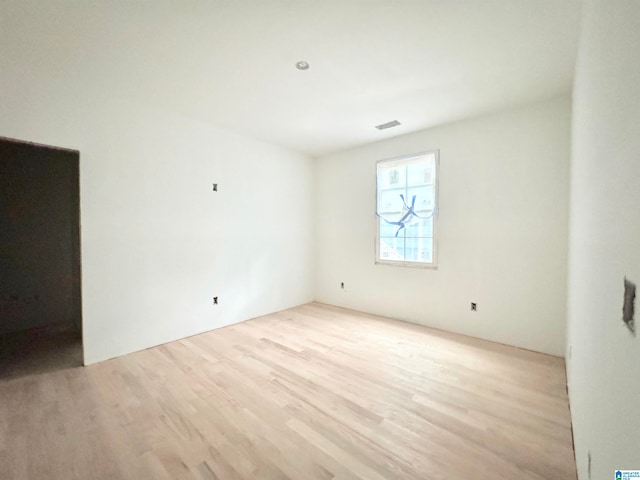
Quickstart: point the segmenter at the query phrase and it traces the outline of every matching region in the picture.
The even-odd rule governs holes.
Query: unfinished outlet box
[[[477,311],[477,303],[472,302],[471,305],[471,311]]]
[[[218,297],[216,296],[214,297],[213,298],[213,305],[217,305],[218,303]]]
[[[636,285],[625,278],[624,279],[624,292],[623,315],[623,321],[632,334],[635,335],[635,322],[634,318],[635,310]]]

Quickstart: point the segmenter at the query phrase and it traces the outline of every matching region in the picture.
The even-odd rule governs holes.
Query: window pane
[[[406,244],[405,253],[407,261],[418,262],[432,262],[433,238],[406,238]]]
[[[382,237],[395,237],[399,227],[396,225],[392,225],[388,223],[381,219],[380,220],[380,228],[379,232],[380,232],[379,236]],[[397,235],[399,236],[403,233],[401,233]]]
[[[407,162],[407,186],[426,185],[430,185],[434,183],[435,177],[435,154],[429,154],[419,159],[421,160]]]
[[[378,213],[388,220],[391,221],[396,221],[400,218],[404,208],[401,196],[400,195],[404,193],[404,190],[380,190],[378,197]]]
[[[407,237],[433,237],[433,218],[423,218],[425,219],[419,219],[405,227]]]
[[[434,187],[432,186],[409,187],[407,191],[407,198],[408,196],[407,204],[411,205],[413,197],[415,196],[414,209],[417,214],[423,216],[429,216],[433,210],[434,206]]]
[[[404,260],[404,238],[397,237],[399,238],[380,238],[380,242],[379,246],[380,250],[380,258],[383,260],[401,261]]]
[[[390,164],[378,168],[377,180],[379,188],[386,189],[400,186],[404,187],[406,184],[406,166],[403,164]]]
[[[425,172],[427,168],[425,161],[411,163],[407,165],[407,186],[425,185]]]

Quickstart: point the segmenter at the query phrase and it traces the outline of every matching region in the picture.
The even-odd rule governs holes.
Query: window
[[[436,229],[437,207],[438,151],[434,151],[394,159],[378,161],[377,166],[377,210],[376,263],[412,266],[428,268],[436,268],[437,243],[435,235]]]

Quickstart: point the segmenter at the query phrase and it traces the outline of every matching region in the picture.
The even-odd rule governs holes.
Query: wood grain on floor
[[[405,323],[318,304],[309,304],[90,366],[71,368],[0,380],[0,462],[3,478],[18,479],[364,479],[471,479],[576,480],[563,359],[553,357]]]

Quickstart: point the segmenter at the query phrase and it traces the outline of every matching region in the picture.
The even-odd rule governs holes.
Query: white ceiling
[[[352,0],[296,1],[256,0],[103,2],[34,2],[27,18],[24,6],[14,10],[14,18],[5,18],[5,26],[23,23],[42,44],[41,61],[55,62],[55,68],[102,91],[158,108],[165,109],[315,156],[449,122],[547,98],[570,91],[577,48],[580,2],[569,0]],[[380,133],[373,126],[396,119],[403,125]],[[297,71],[294,66],[299,59],[311,63],[309,71]]]

